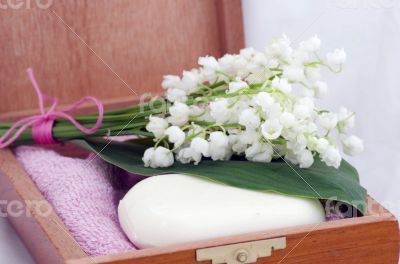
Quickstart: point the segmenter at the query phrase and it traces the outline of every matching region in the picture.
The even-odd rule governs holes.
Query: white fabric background
[[[323,53],[338,47],[344,47],[348,55],[348,61],[341,75],[336,75],[326,72],[325,79],[331,88],[328,97],[320,103],[335,109],[341,104],[357,112],[357,126],[355,132],[364,139],[366,150],[363,154],[350,160],[359,170],[363,185],[369,190],[370,194],[384,204],[400,217],[400,148],[400,2],[391,0],[243,0],[246,40],[246,45],[261,49],[273,38],[284,32],[296,43],[315,34],[319,35],[323,42]],[[0,217],[0,263],[28,264],[34,263],[6,219]]]
[[[330,88],[327,96],[320,103],[333,109],[337,109],[341,105],[345,106],[357,113],[355,133],[364,139],[365,153],[353,158],[346,158],[354,164],[359,171],[362,183],[373,197],[377,199],[400,218],[400,60],[400,1],[382,0],[243,0],[244,12],[246,45],[261,49],[273,38],[286,33],[295,44],[316,34],[322,39],[322,49],[320,55],[324,55],[327,51],[343,47],[347,53],[347,62],[342,72],[338,75],[325,71],[323,76]]]

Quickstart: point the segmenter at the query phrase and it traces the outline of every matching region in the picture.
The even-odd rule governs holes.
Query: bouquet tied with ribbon
[[[211,56],[200,57],[198,61],[200,67],[183,72],[182,76],[165,75],[161,86],[165,89],[165,98],[155,98],[147,102],[116,110],[104,111],[102,103],[94,97],[86,96],[65,110],[57,110],[58,99],[43,95],[33,75],[32,69],[28,69],[28,75],[38,95],[40,114],[24,118],[14,123],[0,123],[0,149],[12,145],[36,143],[47,144],[70,141],[96,153],[105,160],[131,172],[147,176],[169,173],[183,173],[242,188],[270,191],[296,196],[338,200],[351,204],[361,212],[365,212],[366,190],[360,186],[357,171],[342,158],[341,149],[347,155],[355,155],[363,151],[363,141],[349,132],[354,125],[355,113],[341,107],[335,112],[318,106],[318,100],[328,92],[327,84],[321,80],[321,68],[339,74],[346,59],[346,54],[342,48],[326,54],[325,60],[319,56],[320,40],[316,36],[302,42],[294,49],[286,35],[274,40],[263,52],[250,48],[242,49],[239,54],[227,54],[218,59]],[[91,100],[97,105],[98,113],[73,117],[70,112]],[[110,136],[134,135],[139,137],[125,142],[114,142]],[[52,102],[47,112],[44,106],[47,99]]]

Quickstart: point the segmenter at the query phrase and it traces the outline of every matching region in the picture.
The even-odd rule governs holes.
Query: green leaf
[[[360,185],[357,170],[343,159],[339,169],[327,166],[317,158],[312,167],[303,170],[297,166],[281,161],[269,163],[260,163],[241,160],[218,161],[204,160],[198,165],[175,162],[172,167],[155,169],[143,167],[142,156],[147,146],[140,142],[126,142],[122,143],[114,142],[108,142],[98,139],[92,140],[74,140],[73,143],[99,154],[102,159],[132,173],[148,176],[171,173],[179,173],[207,179],[212,181],[231,186],[253,190],[279,193],[291,196],[335,200],[350,204],[359,210],[364,215],[366,211],[366,190]]]

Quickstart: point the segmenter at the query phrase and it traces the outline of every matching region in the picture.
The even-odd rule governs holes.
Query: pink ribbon
[[[38,97],[40,114],[27,117],[20,120],[13,124],[10,128],[0,139],[0,148],[5,148],[14,142],[24,131],[30,127],[32,127],[32,137],[37,144],[54,144],[56,142],[52,134],[52,130],[54,123],[57,118],[61,118],[69,120],[76,128],[86,134],[94,134],[101,125],[103,120],[104,108],[100,100],[92,96],[87,96],[82,98],[69,107],[62,111],[55,111],[58,104],[58,98],[46,96],[41,91],[34,77],[32,68],[28,68],[27,73],[34,87]],[[80,106],[88,101],[92,101],[97,105],[98,111],[98,119],[94,126],[90,128],[85,127],[78,122],[68,113],[79,108]],[[49,99],[53,102],[50,108],[46,113],[44,104],[46,99]],[[8,137],[16,130],[16,131],[9,139]]]

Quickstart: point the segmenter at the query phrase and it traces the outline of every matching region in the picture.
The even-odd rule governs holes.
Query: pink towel
[[[134,247],[125,236],[119,225],[117,214],[117,205],[119,201],[133,183],[125,180],[131,177],[127,173],[106,163],[100,159],[90,155],[87,159],[66,157],[53,150],[39,147],[22,146],[15,149],[16,156],[33,180],[46,199],[52,204],[56,212],[84,251],[90,256],[105,255],[123,252],[134,249]]]

